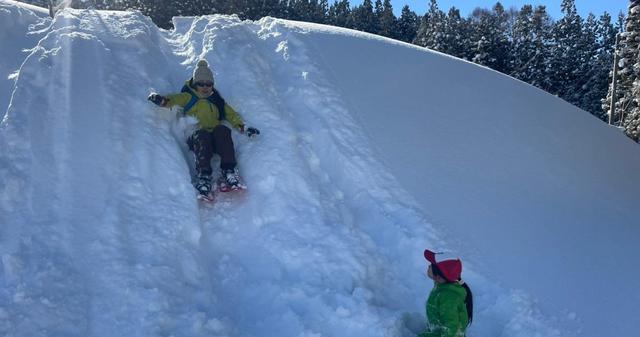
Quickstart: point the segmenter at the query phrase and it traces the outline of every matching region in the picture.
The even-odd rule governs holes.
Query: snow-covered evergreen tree
[[[383,5],[382,0],[375,0],[374,5],[374,13],[376,21],[376,24],[378,24],[379,20],[379,18],[383,10]]]
[[[619,67],[620,67],[619,88],[619,98],[616,107],[617,112],[624,115],[623,126],[627,135],[636,141],[640,141],[640,0],[631,0],[629,7],[629,13],[626,22],[625,31],[622,38]]]
[[[294,5],[296,16],[295,20],[300,21],[311,22],[314,15],[314,3],[317,3],[317,0],[295,0]]]
[[[551,85],[550,92],[557,95],[576,105],[579,97],[576,88],[579,88],[580,79],[584,57],[580,48],[582,45],[581,37],[583,29],[583,19],[578,15],[574,0],[563,0],[561,7],[564,15],[554,26],[552,36],[552,48],[550,58],[550,75]]]
[[[320,23],[325,24],[328,20],[328,0],[312,0],[312,13],[311,22]]]
[[[415,39],[416,35],[419,25],[420,20],[417,14],[413,11],[412,11],[408,5],[405,5],[402,9],[401,16],[398,21],[397,26],[397,30],[399,35],[398,38],[403,41],[407,42],[411,42]]]
[[[603,70],[608,68],[602,68],[603,65],[598,62],[599,51],[597,34],[599,30],[598,26],[599,24],[596,18],[593,14],[589,14],[582,26],[582,30],[578,40],[577,51],[578,58],[575,65],[576,77],[576,81],[573,86],[573,90],[569,94],[568,99],[581,108],[593,114],[599,115],[601,108],[597,98],[593,95],[599,95],[598,90],[601,76],[606,82],[607,74]],[[604,93],[599,96],[604,96]]]
[[[274,17],[283,18],[285,17],[285,10],[286,6],[283,6],[283,2],[280,0],[264,0],[264,11],[263,16],[270,16]]]
[[[178,8],[184,6],[174,2],[166,4],[159,0],[146,0],[136,2],[132,1],[128,1],[127,9],[132,9],[134,8],[140,10],[145,15],[150,16],[158,26],[164,28],[171,28],[173,13],[179,12]]]
[[[511,74],[512,76],[528,83],[535,81],[537,68],[535,62],[539,55],[540,50],[536,42],[537,37],[535,30],[535,25],[533,7],[530,5],[524,5],[521,9],[516,19],[512,32],[512,70]]]
[[[351,13],[353,18],[353,29],[373,33],[377,32],[377,25],[374,10],[373,4],[371,0],[364,0],[362,4],[354,8]]]
[[[436,0],[430,0],[429,9],[423,17],[418,31],[413,43],[421,46],[440,51],[445,50],[445,43],[444,39],[445,35],[445,13],[439,9]]]
[[[474,55],[471,62],[482,65],[488,65],[493,58],[490,53],[490,43],[485,36],[481,36],[475,45],[473,51]]]
[[[531,60],[529,67],[532,73],[532,80],[531,84],[547,91],[551,88],[551,84],[549,64],[551,49],[551,33],[554,22],[547,12],[545,6],[537,6],[534,11],[533,16],[534,43],[537,51],[535,58]]]
[[[336,0],[333,5],[330,6],[329,11],[329,24],[341,27],[350,28],[352,27],[351,10],[349,0],[342,0],[338,1]]]
[[[615,44],[615,38],[616,32],[611,20],[611,16],[606,12],[597,22],[594,16],[590,14],[585,23],[583,34],[584,53],[587,53],[588,62],[584,64],[582,72],[582,87],[577,91],[580,93],[578,106],[603,120],[607,120],[606,113],[603,109],[601,100],[606,96],[609,82],[609,74],[613,60],[613,47]]]
[[[476,41],[472,60],[476,63],[487,66],[495,70],[508,74],[510,63],[510,43],[508,38],[509,26],[509,18],[500,2],[497,2],[492,11],[482,10],[475,10],[472,17],[474,41]]]
[[[443,42],[443,52],[450,55],[469,60],[471,57],[471,32],[469,23],[465,19],[461,17],[460,12],[456,7],[451,7],[446,17],[445,22]]]
[[[393,12],[393,8],[390,0],[384,0],[384,2],[377,0],[376,3],[376,16],[378,24],[378,34],[384,36],[392,38],[396,38],[398,34],[396,27],[397,27],[396,18]],[[380,6],[377,4],[380,3]]]

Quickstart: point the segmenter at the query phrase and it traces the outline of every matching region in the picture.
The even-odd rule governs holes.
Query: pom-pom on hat
[[[435,257],[436,253],[427,249],[424,252],[424,256],[427,261],[434,265],[441,271],[442,275],[447,281],[451,282],[455,282],[461,279],[462,265],[461,261],[458,259],[453,260],[453,259],[437,262]]]
[[[214,83],[214,79],[213,74],[206,60],[202,59],[202,60],[198,61],[196,68],[194,69],[193,76],[193,81],[194,83],[203,82],[209,82]]]

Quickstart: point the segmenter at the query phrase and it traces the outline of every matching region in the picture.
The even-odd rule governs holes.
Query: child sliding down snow
[[[426,306],[426,311],[428,322],[428,330],[418,335],[420,337],[464,337],[465,335],[467,326],[471,323],[473,316],[473,300],[470,288],[461,280],[462,264],[459,259],[436,262],[435,253],[429,250],[424,250],[424,256],[430,263],[427,272],[428,277],[434,280],[434,287],[429,296]]]
[[[230,129],[221,122],[226,120],[241,133],[250,137],[260,134],[259,130],[251,127],[245,128],[245,123],[238,113],[229,105],[225,101],[214,87],[214,81],[213,74],[206,60],[199,60],[192,76],[184,85],[182,92],[163,96],[156,93],[151,94],[148,99],[157,105],[163,107],[172,107],[177,105],[183,107],[185,115],[192,116],[198,120],[198,126],[196,130],[187,140],[188,148],[195,153],[197,177],[195,187],[202,196],[207,198],[212,196],[212,173],[211,160],[214,153],[218,154],[221,158],[220,166],[221,180],[226,189],[236,189],[243,188],[239,178],[234,146]]]

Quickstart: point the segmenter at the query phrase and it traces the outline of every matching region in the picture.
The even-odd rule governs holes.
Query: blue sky
[[[626,16],[629,0],[576,0],[576,6],[580,15],[585,16],[590,12],[598,16],[606,11],[616,17],[621,9]],[[460,9],[463,16],[467,16],[477,7],[488,8],[492,8],[498,0],[438,0],[438,4],[441,10],[448,11],[449,8],[453,6]],[[505,0],[500,1],[505,8],[515,7],[519,9],[525,4],[538,5],[545,5],[549,14],[555,19],[562,16],[560,8],[561,0]],[[391,0],[396,15],[400,14],[402,7],[406,4],[419,15],[423,15],[426,11],[429,0]],[[359,4],[363,1],[355,0],[351,2],[352,6]]]

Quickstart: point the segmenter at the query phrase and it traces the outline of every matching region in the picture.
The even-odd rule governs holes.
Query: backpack
[[[206,99],[211,103],[215,105],[218,110],[218,120],[222,121],[226,119],[225,106],[225,100],[221,96],[217,90],[213,87],[213,93]],[[190,101],[185,105],[183,109],[183,113],[186,114],[197,102],[200,99],[197,95],[191,88],[193,84],[193,79],[191,78],[188,83],[182,87],[181,92],[186,93],[190,93],[191,97]]]

